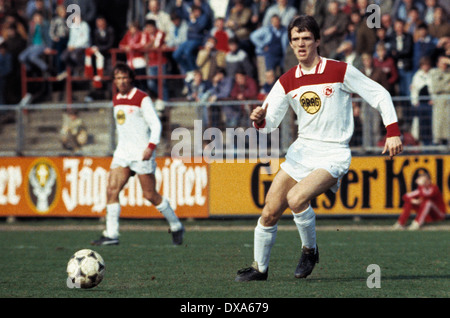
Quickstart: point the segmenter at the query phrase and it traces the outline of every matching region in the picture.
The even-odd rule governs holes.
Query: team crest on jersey
[[[315,114],[316,113],[320,110],[321,106],[321,101],[320,97],[314,92],[312,91],[308,91],[304,93],[303,93],[300,98],[300,103],[307,113],[311,114]]]
[[[125,120],[125,114],[123,110],[119,110],[116,115],[116,119],[118,124],[120,125],[124,124]]]
[[[324,96],[329,97],[331,97],[332,96],[334,92],[334,88],[331,86],[326,86],[323,88],[323,92]]]

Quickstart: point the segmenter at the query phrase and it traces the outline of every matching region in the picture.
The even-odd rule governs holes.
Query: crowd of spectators
[[[19,64],[23,62],[32,76],[65,78],[66,66],[71,66],[74,71],[91,78],[95,87],[101,88],[101,78],[111,70],[110,48],[123,49],[125,61],[140,75],[155,75],[159,64],[163,64],[163,73],[185,74],[185,86],[180,95],[189,100],[211,102],[219,99],[262,99],[279,76],[298,63],[289,48],[287,32],[288,24],[295,15],[306,14],[314,16],[322,29],[320,55],[350,63],[381,84],[395,96],[414,97],[413,103],[399,103],[398,111],[402,121],[412,129],[414,118],[424,116],[419,101],[424,95],[449,94],[449,85],[434,85],[435,81],[448,80],[450,53],[450,3],[446,0],[331,0],[327,1],[311,0],[118,0],[34,0],[22,1],[0,0],[0,103],[13,104],[20,100],[20,79]],[[424,139],[420,128],[414,131],[415,137],[427,144],[447,142],[450,137],[448,125],[449,109],[448,100],[433,112],[433,118],[444,118],[448,122]],[[240,109],[230,108],[223,111],[233,125],[242,114]],[[156,94],[157,86],[154,80],[138,82],[139,87]],[[75,4],[81,8],[81,17],[74,19],[69,6]],[[144,50],[161,48],[170,49],[161,58],[153,51]],[[166,84],[161,100],[170,99]],[[370,4],[376,4],[380,10],[366,10]],[[429,65],[430,72],[425,70],[424,64]]]

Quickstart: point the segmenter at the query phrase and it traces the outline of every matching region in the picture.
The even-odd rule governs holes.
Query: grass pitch
[[[122,220],[120,246],[91,247],[88,242],[99,237],[103,226],[96,220],[53,220],[19,221],[13,225],[0,221],[0,298],[247,298],[275,298],[330,297],[334,298],[411,297],[435,297],[446,298],[450,296],[450,269],[449,220],[438,225],[433,230],[405,231],[391,231],[388,226],[392,225],[393,220],[356,222],[317,219],[317,236],[320,253],[320,262],[308,279],[299,280],[294,278],[294,271],[300,255],[299,237],[291,219],[281,219],[277,239],[272,251],[268,282],[235,283],[234,279],[237,269],[251,265],[253,254],[253,230],[256,220],[233,221],[206,220],[185,222],[187,230],[184,245],[173,246],[165,224],[162,220]],[[66,265],[71,255],[81,248],[92,248],[102,255],[106,263],[106,274],[102,283],[95,288],[87,290],[68,288],[66,284]],[[372,272],[367,269],[372,263],[380,267],[380,288],[369,288],[367,283]]]

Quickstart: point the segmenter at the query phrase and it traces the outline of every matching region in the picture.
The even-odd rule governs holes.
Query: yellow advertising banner
[[[106,212],[106,190],[108,174],[111,158],[104,157],[0,157],[0,216],[52,216],[75,217],[97,217],[104,216]],[[167,197],[178,216],[183,218],[188,217],[203,218],[208,217],[209,186],[208,167],[206,163],[186,163],[180,160],[165,157],[156,159],[158,167],[155,173],[157,184],[157,190],[163,195]],[[122,206],[121,217],[138,218],[161,218],[162,216],[152,204],[143,198],[142,191],[137,178],[132,176],[120,195],[120,202]]]
[[[427,170],[432,177],[433,182],[437,184],[443,193],[445,203],[450,212],[450,156],[420,155],[416,156],[403,156],[395,157],[393,161],[386,157],[353,157],[349,172],[342,180],[340,188],[336,193],[328,192],[316,198],[312,203],[316,213],[324,215],[387,215],[400,213],[403,202],[401,198],[403,194],[414,189],[414,178],[420,170]],[[210,215],[245,215],[260,214],[264,203],[264,198],[275,175],[277,168],[268,171],[268,164],[248,162],[244,163],[210,163]],[[286,213],[290,213],[287,209]]]

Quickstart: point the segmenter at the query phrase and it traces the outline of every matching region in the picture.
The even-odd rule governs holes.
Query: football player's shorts
[[[141,175],[150,174],[154,174],[156,170],[156,162],[155,157],[154,155],[151,159],[143,161],[143,160],[140,161],[124,159],[119,157],[113,157],[113,159],[111,163],[110,169],[113,169],[119,167],[128,167],[135,174]]]
[[[317,169],[324,169],[330,173],[332,177],[338,179],[337,184],[330,189],[335,193],[339,188],[342,177],[348,172],[351,161],[351,152],[349,147],[345,145],[336,145],[332,143],[327,143],[312,141],[301,140],[297,139],[289,148],[286,155],[286,159],[280,166],[285,172],[295,180],[299,182],[313,171]]]

